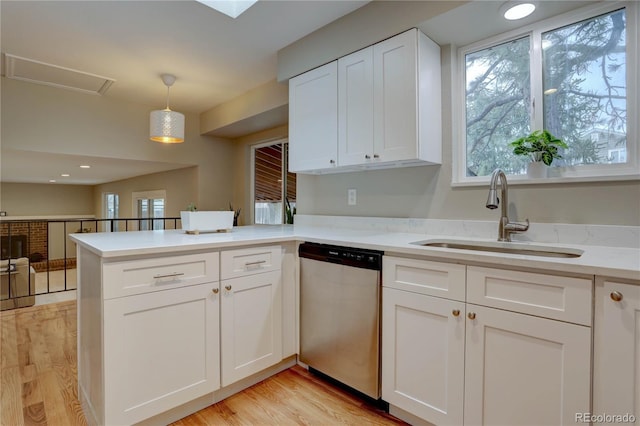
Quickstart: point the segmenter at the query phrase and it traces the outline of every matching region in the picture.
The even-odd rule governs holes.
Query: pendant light
[[[167,100],[165,109],[152,111],[150,115],[150,140],[163,143],[180,143],[184,142],[184,125],[185,119],[183,114],[169,109],[169,90],[176,80],[175,76],[168,74],[163,74],[161,77],[164,83],[167,87]]]

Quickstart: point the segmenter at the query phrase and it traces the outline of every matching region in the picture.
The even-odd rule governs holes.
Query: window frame
[[[638,81],[640,62],[638,35],[640,23],[640,5],[634,2],[601,2],[599,4],[584,7],[461,47],[457,50],[455,70],[456,74],[452,82],[452,97],[458,101],[454,110],[452,136],[452,186],[472,186],[487,185],[491,176],[466,176],[466,105],[465,84],[466,66],[465,55],[520,38],[529,36],[531,40],[530,68],[532,101],[534,103],[530,121],[532,130],[543,129],[543,102],[535,102],[543,97],[541,38],[543,33],[618,10],[626,8],[626,25],[627,131],[627,163],[613,164],[583,165],[577,167],[554,167],[550,177],[542,179],[531,179],[524,175],[508,175],[510,184],[552,184],[574,182],[629,180],[640,180],[640,150],[639,131],[640,97],[637,92],[640,88]]]
[[[250,153],[250,189],[249,193],[250,198],[249,202],[250,210],[251,223],[256,225],[255,210],[255,182],[256,150],[261,148],[279,144],[285,145],[289,143],[288,137],[277,138],[250,145],[249,147]],[[281,217],[283,225],[285,222],[285,210],[284,205],[286,178],[289,160],[288,158],[283,158],[283,168],[281,172],[282,178],[281,191],[283,207]],[[283,148],[283,157],[285,151]],[[257,224],[261,226],[266,224]]]
[[[119,206],[120,202],[119,198],[119,194],[114,192],[102,192],[103,208],[103,219],[113,219],[113,228],[111,227],[110,222],[106,221],[102,223],[103,232],[117,232],[119,223]],[[114,218],[107,217],[109,216],[109,204],[108,200],[109,196],[114,196]]]

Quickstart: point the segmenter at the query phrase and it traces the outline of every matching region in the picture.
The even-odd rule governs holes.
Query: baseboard
[[[272,376],[293,366],[296,364],[296,354],[275,365],[255,374],[214,392],[208,394],[138,423],[137,426],[147,426],[163,424],[169,424],[188,416],[209,406],[225,399]]]
[[[395,417],[408,423],[413,426],[436,426],[431,423],[416,416],[404,410],[390,404],[389,407],[389,414]]]

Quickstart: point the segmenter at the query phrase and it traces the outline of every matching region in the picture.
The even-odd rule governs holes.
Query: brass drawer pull
[[[454,317],[458,317],[460,314],[460,310],[456,309],[455,308],[452,312],[452,313]]]
[[[246,268],[247,267],[251,266],[255,266],[260,265],[266,263],[266,260],[262,260],[258,261],[250,262],[245,263]]]
[[[218,294],[219,290],[218,288],[213,288],[215,289],[212,289],[213,294]]]
[[[475,320],[476,316],[476,313],[475,312],[471,312],[468,314],[468,318],[471,320]]]
[[[230,285],[226,285],[225,288],[228,292],[229,291],[232,289],[232,286]]]

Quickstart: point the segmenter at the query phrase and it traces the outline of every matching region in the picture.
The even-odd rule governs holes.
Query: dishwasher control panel
[[[356,267],[377,270],[381,270],[383,251],[338,246],[306,242],[299,246],[299,256],[304,258]]]

